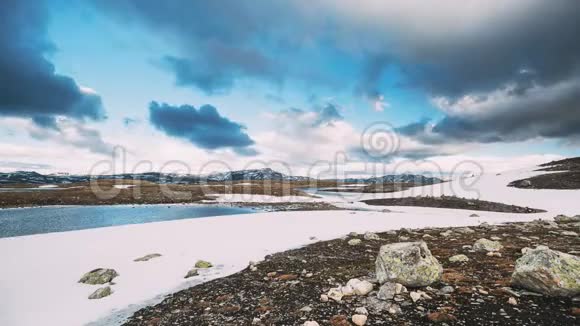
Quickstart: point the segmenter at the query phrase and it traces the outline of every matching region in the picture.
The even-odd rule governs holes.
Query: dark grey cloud
[[[464,110],[457,110],[450,112],[441,119],[437,121],[424,120],[397,128],[397,132],[403,135],[411,137],[425,144],[440,144],[448,142],[472,142],[479,143],[516,142],[540,137],[545,138],[580,140],[580,79],[548,88],[530,90],[525,97],[514,96],[507,91],[497,94],[490,98],[476,100]]]
[[[177,0],[169,2],[150,0],[133,1],[129,0],[99,0],[93,2],[97,7],[103,9],[124,23],[134,23],[141,24],[177,43],[179,55],[167,55],[160,58],[162,66],[174,73],[178,85],[198,88],[209,94],[228,92],[238,79],[249,78],[265,79],[277,83],[281,82],[284,65],[276,61],[272,52],[289,45],[282,34],[291,35],[290,31],[286,29],[291,18],[288,11],[291,6],[280,2],[266,2],[258,5],[252,2],[244,1],[195,1]]]
[[[44,57],[55,50],[54,44],[48,39],[46,30],[48,21],[47,10],[44,1],[20,0],[2,0],[0,4],[0,116],[8,116],[30,118],[39,126],[49,128],[56,128],[55,116],[64,116],[81,121],[88,120],[100,120],[104,118],[104,112],[100,97],[92,92],[83,91],[72,78],[57,74],[53,65]]]
[[[174,106],[163,103],[151,102],[149,106],[150,120],[151,124],[168,135],[174,137],[184,139],[197,146],[206,149],[211,150],[223,148],[231,148],[243,155],[250,155],[257,153],[250,148],[255,142],[249,137],[244,126],[225,117],[219,114],[216,108],[210,105],[204,105],[198,109],[189,105]]]

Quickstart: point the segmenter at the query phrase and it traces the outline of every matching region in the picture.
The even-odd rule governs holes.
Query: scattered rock
[[[479,217],[479,215],[474,213],[469,216],[470,217]]]
[[[110,282],[116,277],[120,275],[113,269],[98,268],[91,271],[83,275],[78,282],[81,283],[95,285],[100,284],[104,284]]]
[[[315,321],[308,321],[304,322],[303,326],[319,326],[319,323]]]
[[[386,307],[385,307],[387,312],[392,315],[397,315],[402,313],[402,310],[398,304],[394,303],[387,303]]]
[[[578,235],[578,233],[573,231],[563,231],[562,233],[561,231],[561,235],[568,236],[573,236],[577,237]]]
[[[466,255],[462,254],[458,254],[451,257],[449,259],[450,262],[468,262],[469,260],[469,259]]]
[[[357,314],[352,316],[352,322],[356,325],[358,326],[362,326],[366,324],[368,317],[365,315],[361,314]]]
[[[380,284],[390,281],[393,281],[408,286],[415,287],[426,286],[438,281],[441,277],[443,269],[436,258],[432,255],[425,242],[419,242],[395,243],[382,246],[375,263],[376,269],[376,276]]]
[[[449,230],[448,230],[444,232],[441,232],[440,235],[444,237],[449,237],[453,235],[453,231]]]
[[[108,296],[112,294],[113,292],[110,286],[106,286],[98,289],[95,291],[90,295],[89,295],[88,299],[100,299]]]
[[[450,286],[445,286],[443,287],[439,290],[440,295],[441,294],[449,294],[454,292],[455,291],[454,287]]]
[[[366,295],[372,291],[374,286],[373,285],[373,284],[367,281],[362,281],[358,279],[352,279],[348,281],[346,286],[352,288],[355,295]]]
[[[135,259],[134,262],[145,262],[155,258],[161,257],[163,255],[156,253],[152,253],[154,254],[149,254]]]
[[[320,297],[320,301],[323,302],[328,302],[329,300],[329,299],[328,295],[322,294]]]
[[[564,215],[559,215],[554,218],[555,222],[563,224],[566,223],[571,223],[580,222],[580,215],[577,215],[572,217]]]
[[[333,288],[329,290],[327,294],[327,297],[337,302],[339,302],[342,300],[343,294],[340,288]]]
[[[513,297],[510,297],[508,300],[508,304],[513,305],[514,305],[514,306],[518,304],[517,300]]]
[[[358,239],[352,239],[348,241],[348,244],[352,246],[356,246],[361,244],[362,242],[362,240]]]
[[[202,260],[198,260],[195,264],[196,269],[197,268],[200,268],[204,269],[213,267],[213,264],[207,261]]]
[[[575,296],[580,294],[580,258],[575,256],[550,249],[544,246],[539,246],[535,249],[527,250],[523,256],[516,261],[515,269],[512,275],[512,283],[523,288],[551,296]]]
[[[381,240],[381,239],[376,233],[370,232],[366,232],[363,237],[366,240]]]
[[[364,307],[359,307],[355,309],[355,313],[361,315],[368,315],[368,310]]]
[[[380,287],[376,297],[382,300],[391,300],[395,297],[396,293],[396,283],[388,282],[386,282]]]
[[[473,250],[477,252],[495,252],[501,250],[503,247],[500,242],[490,240],[483,238],[476,241],[473,246]]]
[[[306,306],[302,308],[301,307],[300,311],[303,312],[307,313],[312,311],[313,310],[310,306]]]
[[[516,187],[524,188],[528,188],[532,186],[532,182],[529,180],[522,180],[516,183]]]
[[[186,279],[191,277],[198,276],[199,274],[198,269],[196,268],[192,268],[194,269],[189,270],[185,276],[184,275],[184,279],[185,277]]]
[[[463,227],[455,229],[455,232],[462,234],[471,234],[476,232],[472,229],[468,227]]]

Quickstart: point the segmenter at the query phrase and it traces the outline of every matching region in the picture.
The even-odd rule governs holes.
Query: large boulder
[[[437,259],[432,255],[425,242],[422,241],[418,242],[406,242],[383,245],[375,262],[376,268],[376,275],[379,283],[394,282],[402,284],[406,286],[415,287],[427,286],[439,280],[441,277],[443,269]]]
[[[544,246],[539,246],[535,249],[530,249],[526,250],[523,256],[517,260],[514,272],[512,275],[512,283],[523,288],[550,296],[565,296],[567,297],[580,295],[580,257],[575,256],[550,249]]]
[[[79,283],[91,284],[92,285],[109,283],[116,277],[119,275],[114,269],[97,268],[83,275],[79,281]]]

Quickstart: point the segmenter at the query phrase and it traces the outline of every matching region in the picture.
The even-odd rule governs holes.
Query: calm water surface
[[[211,205],[144,205],[140,206],[118,205],[110,206],[66,206],[31,208],[7,209],[0,210],[0,238],[55,232],[70,231],[119,225],[134,224],[214,216],[232,215],[259,212],[251,208],[224,207]]]

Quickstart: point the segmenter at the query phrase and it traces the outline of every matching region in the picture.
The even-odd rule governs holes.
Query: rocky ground
[[[105,205],[128,204],[159,204],[182,203],[195,203],[205,200],[211,200],[215,195],[224,194],[249,194],[279,196],[309,196],[298,188],[308,185],[303,182],[285,182],[275,181],[257,182],[250,185],[225,183],[213,183],[205,185],[193,184],[186,185],[168,184],[161,184],[145,181],[121,180],[99,180],[96,187],[92,187],[88,182],[72,184],[60,185],[58,190],[10,191],[0,191],[0,208],[61,205]],[[3,188],[35,188],[39,185],[30,185],[17,184],[5,186]],[[117,189],[113,187],[118,184],[132,186],[125,189]]]
[[[545,212],[544,210],[492,202],[473,199],[469,199],[450,196],[444,196],[440,197],[415,197],[391,198],[367,200],[362,201],[369,205],[390,206],[413,206],[424,207],[445,208],[466,209],[470,210],[487,211],[513,213],[534,213]]]
[[[333,210],[343,210],[343,208],[340,208],[328,203],[324,202],[279,202],[275,203],[259,202],[236,202],[224,203],[220,202],[215,204],[222,206],[226,205],[228,206],[253,208],[268,212],[287,211],[302,211]]]
[[[580,297],[552,297],[513,285],[511,281],[516,262],[528,248],[543,245],[559,251],[576,255],[580,254],[580,223],[578,218],[570,220],[559,219],[560,223],[546,222],[517,223],[493,226],[488,225],[466,228],[435,228],[412,230],[406,229],[376,234],[351,234],[341,239],[317,242],[305,247],[272,255],[236,274],[199,285],[170,295],[160,304],[140,310],[127,321],[127,325],[325,325],[428,325],[435,323],[462,325],[578,325],[580,321]],[[423,240],[442,267],[441,274],[429,276],[438,279],[427,286],[402,286],[389,283],[394,288],[385,290],[377,281],[375,262],[381,245]],[[578,265],[565,265],[563,269],[578,276]],[[421,249],[419,260],[429,258],[430,254]],[[355,285],[357,293],[352,293],[354,288],[341,287],[348,283]],[[576,296],[580,293],[580,289],[576,278]],[[338,292],[341,300],[335,301]],[[354,277],[360,280],[353,284]]]
[[[548,173],[524,179],[516,180],[508,184],[508,186],[512,187],[528,189],[580,189],[580,158],[576,157],[563,160],[550,162],[540,165],[540,168],[536,171],[547,171]]]

